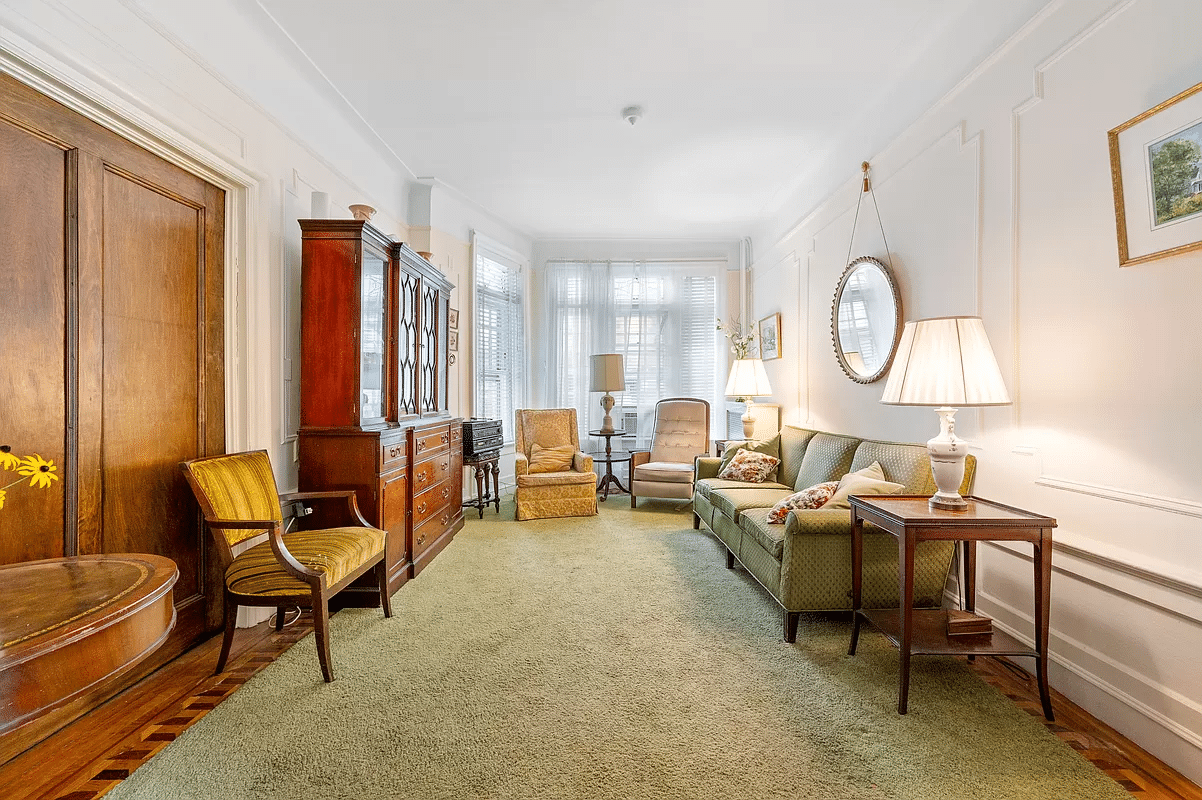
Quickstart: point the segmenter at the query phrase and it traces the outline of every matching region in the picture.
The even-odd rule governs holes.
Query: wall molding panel
[[[1135,671],[1123,664],[1056,629],[1049,631],[1049,660],[1061,668],[1073,674],[1147,718],[1151,722],[1202,752],[1202,736],[1133,695],[1080,664],[1083,659],[1065,657],[1057,652],[1066,649],[1080,653],[1149,689],[1154,695],[1166,698],[1189,713],[1202,716],[1202,705],[1182,695],[1168,686]],[[995,625],[1028,646],[1033,647],[1033,637],[1029,631],[1033,631],[1034,621],[1031,615],[1004,602],[998,598],[978,590],[978,599],[988,604],[992,611],[1001,611],[1003,619],[993,616]]]

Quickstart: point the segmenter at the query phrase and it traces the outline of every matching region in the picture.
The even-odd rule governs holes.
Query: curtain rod
[[[630,259],[632,258],[616,259],[564,258],[548,258],[545,263],[593,263],[602,264],[625,263],[729,263],[729,259],[724,257],[674,258]]]

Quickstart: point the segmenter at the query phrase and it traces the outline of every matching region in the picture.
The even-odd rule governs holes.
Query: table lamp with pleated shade
[[[940,420],[940,434],[927,442],[933,474],[938,491],[928,501],[932,508],[965,510],[968,503],[958,494],[964,473],[968,444],[955,435],[954,417],[958,407],[972,407],[1006,405],[1011,402],[980,317],[943,317],[908,322],[904,327],[881,401],[885,404],[935,407]]]

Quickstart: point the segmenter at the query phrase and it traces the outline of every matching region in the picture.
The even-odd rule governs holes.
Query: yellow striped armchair
[[[392,617],[384,560],[385,532],[369,525],[358,510],[354,490],[279,494],[266,450],[193,459],[179,464],[215,541],[224,570],[224,638],[215,674],[223,672],[230,653],[238,606],[276,607],[276,629],[281,629],[285,610],[292,607],[312,608],[318,656],[324,681],[333,681],[329,644],[328,599],[373,568],[385,617]],[[343,526],[317,530],[286,531],[283,522],[283,506],[296,502],[329,503],[342,508]],[[267,538],[235,555],[233,548],[261,535]]]

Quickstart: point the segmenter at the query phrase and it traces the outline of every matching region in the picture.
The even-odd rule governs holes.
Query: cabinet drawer
[[[415,440],[414,448],[415,458],[420,459],[446,449],[450,442],[450,432],[448,426],[440,426],[433,429],[423,429],[414,432]]]
[[[451,481],[444,481],[416,495],[413,500],[412,509],[412,523],[415,528],[423,522],[437,516],[450,507],[452,498],[458,502],[458,498],[453,498],[453,487]]]
[[[462,438],[462,427],[460,423],[453,423],[450,425],[449,432],[450,442],[453,443],[460,442]]]
[[[443,481],[450,475],[452,459],[450,453],[444,453],[419,463],[413,468],[413,491],[415,495]]]
[[[390,441],[381,443],[381,464],[385,471],[395,468],[406,459],[407,453],[406,443],[403,437]]]
[[[445,534],[454,516],[454,511],[448,508],[443,510],[438,516],[427,521],[423,524],[414,528],[412,552],[412,560],[416,562],[424,551],[428,549]]]

